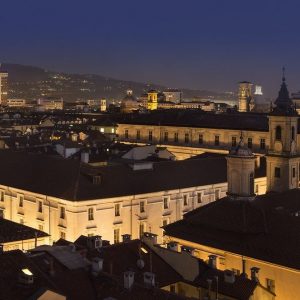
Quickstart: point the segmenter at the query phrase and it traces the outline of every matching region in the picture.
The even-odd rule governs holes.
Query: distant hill
[[[104,77],[99,75],[91,74],[70,74],[51,71],[36,67],[16,64],[3,63],[0,70],[6,70],[9,74],[9,98],[23,98],[29,100],[34,100],[44,96],[63,97],[65,101],[72,102],[70,101],[83,100],[104,97],[110,99],[122,99],[127,89],[131,88],[137,97],[144,93],[150,89],[156,89],[162,91],[167,88],[160,85],[135,82]],[[222,94],[209,91],[182,89],[184,98],[204,98],[229,99],[228,94]]]

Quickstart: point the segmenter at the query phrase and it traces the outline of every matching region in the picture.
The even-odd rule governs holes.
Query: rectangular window
[[[23,207],[23,202],[24,198],[25,197],[21,196],[19,198],[19,207]]]
[[[145,203],[146,202],[142,201],[140,203],[140,213],[144,213],[145,211]]]
[[[136,139],[139,140],[140,140],[140,130],[137,130],[136,133]]]
[[[148,136],[148,140],[151,141],[152,141],[152,131],[149,131]]]
[[[140,223],[139,228],[139,232],[140,238],[142,238],[144,234],[145,230],[145,223]]]
[[[296,169],[294,166],[292,169],[292,177],[295,178],[296,176]]]
[[[38,226],[38,230],[43,231],[44,231],[44,228],[42,224],[39,224]]]
[[[185,142],[186,144],[189,143],[189,134],[187,133],[185,133]]]
[[[220,190],[216,189],[215,192],[215,200],[218,200],[220,197]]]
[[[186,206],[188,205],[188,197],[189,196],[185,195],[183,197],[183,205]]]
[[[114,230],[114,242],[115,244],[120,242],[120,230],[121,229],[117,228],[115,229]]]
[[[38,212],[41,213],[43,212],[43,206],[42,201],[38,201]]]
[[[198,204],[202,203],[202,193],[200,192],[201,193],[197,193],[197,202]]]
[[[260,139],[260,149],[263,150],[266,148],[265,145],[265,139]]]
[[[273,293],[275,293],[275,280],[270,279],[266,278],[266,283],[267,289]]]
[[[164,209],[168,209],[169,207],[169,201],[168,197],[164,197],[163,200],[163,205]]]
[[[94,220],[94,209],[93,208],[89,208],[88,211],[88,220],[91,220],[89,221]]]
[[[202,145],[203,143],[203,134],[199,134],[199,144]]]
[[[4,202],[4,195],[5,195],[4,191],[0,191],[0,201],[3,202]]]
[[[163,226],[167,226],[168,224],[168,219],[164,219],[163,222]]]
[[[216,135],[215,138],[215,146],[219,146],[220,144],[220,136]]]
[[[248,138],[248,148],[251,149],[252,149],[252,138]]]
[[[258,194],[259,190],[259,186],[260,185],[256,184],[255,191],[256,194]]]
[[[176,142],[177,144],[178,140],[178,133],[174,133],[174,142]]]
[[[129,137],[129,133],[127,129],[125,131],[125,139],[128,139]]]
[[[232,137],[232,147],[236,147],[237,145],[237,138],[236,137]]]
[[[275,176],[276,178],[280,178],[280,168],[279,167],[275,167]]]
[[[116,204],[115,207],[115,216],[120,216],[120,204]]]
[[[60,207],[60,217],[61,219],[65,219],[65,207]]]
[[[167,142],[168,142],[168,132],[164,132],[164,141]]]

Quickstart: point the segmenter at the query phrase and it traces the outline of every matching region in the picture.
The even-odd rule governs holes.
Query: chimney
[[[124,271],[124,288],[130,290],[134,282],[134,272],[130,271],[126,271],[125,273]]]
[[[20,272],[19,274],[19,278],[18,278],[20,283],[27,285],[29,285],[33,284],[34,280],[34,277],[31,271],[27,268],[23,268]]]
[[[176,242],[170,242],[168,243],[167,244],[167,249],[177,252],[179,252],[179,244]]]
[[[145,232],[142,239],[145,240],[147,240],[151,242],[153,244],[151,245],[156,245],[157,243],[157,235],[152,233],[146,232]]]
[[[211,268],[216,269],[217,265],[217,256],[215,255],[209,255],[209,259],[208,264]]]
[[[224,273],[224,282],[233,284],[235,281],[235,275],[233,271],[229,270],[225,270]]]
[[[93,236],[87,237],[87,247],[90,249],[100,249],[102,246],[102,241],[101,236],[97,235],[95,236]]]
[[[144,272],[144,282],[145,286],[150,288],[155,286],[155,274],[151,272]]]
[[[251,270],[251,280],[256,281],[254,282],[259,282],[258,274],[260,269],[256,267],[252,267],[250,270]]]
[[[92,261],[91,270],[93,275],[96,276],[103,270],[103,259],[98,257],[94,257]]]
[[[181,252],[185,252],[193,256],[194,256],[195,249],[190,247],[185,246],[181,246]]]
[[[122,236],[122,240],[123,242],[127,242],[131,240],[131,235],[129,234],[123,234]]]

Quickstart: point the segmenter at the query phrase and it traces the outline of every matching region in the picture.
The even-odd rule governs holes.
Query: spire
[[[282,71],[282,81],[280,91],[279,91],[277,99],[276,98],[275,103],[276,107],[273,110],[273,114],[280,115],[291,115],[296,114],[293,103],[289,96],[289,94],[286,83],[285,73],[285,69],[283,66]]]

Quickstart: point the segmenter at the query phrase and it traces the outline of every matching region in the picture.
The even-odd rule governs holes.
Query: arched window
[[[249,189],[250,195],[253,195],[254,193],[254,175],[252,172],[249,177],[249,185],[250,185]]]
[[[276,140],[281,140],[281,127],[279,126],[276,127],[276,132],[275,136]]]
[[[296,127],[292,126],[291,131],[291,136],[292,140],[295,140],[295,128]]]

